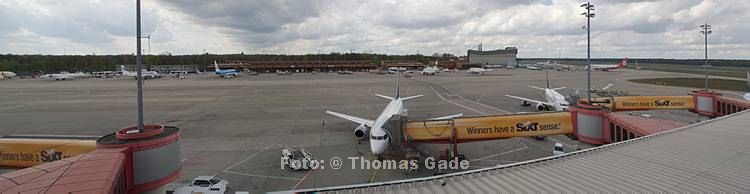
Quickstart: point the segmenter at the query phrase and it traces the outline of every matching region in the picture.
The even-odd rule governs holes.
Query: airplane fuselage
[[[16,76],[17,75],[13,72],[7,71],[0,71],[0,79],[10,79]]]
[[[233,76],[237,74],[236,70],[232,69],[228,70],[221,70],[215,71],[216,74],[221,76],[225,76],[230,75],[228,76]]]
[[[400,115],[403,111],[403,100],[399,98],[392,100],[388,104],[376,119],[370,131],[370,145],[372,153],[376,155],[380,155],[386,151],[390,142],[391,137],[389,130],[383,126],[389,121],[389,119],[395,115]]]
[[[562,111],[567,110],[569,104],[563,95],[562,95],[556,91],[548,88],[549,89],[545,89],[545,100],[550,104],[558,111]]]

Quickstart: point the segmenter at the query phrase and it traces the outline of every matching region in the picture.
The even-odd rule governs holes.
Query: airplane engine
[[[547,109],[547,105],[546,107],[545,105],[540,103],[541,104],[537,104],[536,107],[536,109],[539,111],[545,111]]]
[[[369,129],[368,127],[363,124],[360,125],[354,129],[354,133],[356,137],[363,139],[365,138],[367,133],[368,133]]]

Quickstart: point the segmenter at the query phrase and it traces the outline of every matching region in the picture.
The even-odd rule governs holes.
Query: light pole
[[[705,38],[705,57],[704,66],[703,64],[705,75],[704,86],[704,90],[707,91],[708,91],[708,66],[709,68],[708,61],[708,56],[707,58],[708,51],[707,42],[708,38],[707,36],[712,33],[711,28],[711,26],[707,24],[703,24],[703,25],[698,26],[703,30],[699,32],[702,34],[704,34]]]
[[[590,2],[586,2],[580,6],[586,9],[586,12],[585,12],[580,15],[584,15],[587,19],[587,28],[586,26],[587,32],[587,72],[588,76],[587,80],[588,84],[587,88],[588,98],[587,96],[589,104],[591,103],[591,76],[590,45],[590,22],[591,18],[595,17],[595,13],[591,13],[594,9],[594,4],[593,6]]]
[[[141,43],[141,27],[140,4],[140,0],[136,0],[136,37],[137,49],[136,63],[137,93],[137,114],[138,120],[137,127],[139,132],[143,132],[144,127],[143,114],[143,99],[142,84],[143,86],[142,79],[142,66]]]

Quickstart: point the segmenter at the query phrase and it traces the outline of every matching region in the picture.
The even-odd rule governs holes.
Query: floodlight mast
[[[708,35],[712,33],[711,29],[711,25],[707,24],[704,24],[699,26],[702,30],[699,32],[704,35],[704,45],[705,59],[703,67],[704,67],[705,78],[704,79],[704,90],[708,92],[708,66],[709,68],[708,61],[708,56],[707,58],[708,53],[708,49],[707,45]]]
[[[581,14],[587,18],[587,27],[586,25],[587,33],[587,80],[588,85],[587,87],[588,101],[590,104],[592,100],[591,97],[592,92],[591,89],[591,62],[590,41],[590,22],[591,18],[595,17],[595,13],[591,13],[594,9],[594,5],[593,5],[589,2],[585,2],[587,3],[581,4],[582,9],[583,8],[587,10]]]
[[[141,23],[140,4],[140,0],[136,0],[136,42],[137,46],[136,51],[137,55],[136,56],[136,65],[137,93],[137,115],[138,119],[137,128],[139,132],[143,132],[144,127],[143,114],[143,96],[142,87],[143,83],[142,70],[142,64],[141,41]]]

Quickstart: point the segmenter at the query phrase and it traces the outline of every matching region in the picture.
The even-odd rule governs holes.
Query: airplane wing
[[[334,116],[338,117],[361,124],[365,124],[366,126],[371,127],[374,125],[374,121],[373,120],[365,119],[349,115],[341,113],[330,111],[326,111],[326,113]]]
[[[509,95],[505,95],[505,96],[513,98],[518,99],[525,101],[537,103],[546,105],[550,105],[549,103],[535,100],[521,97]]]

